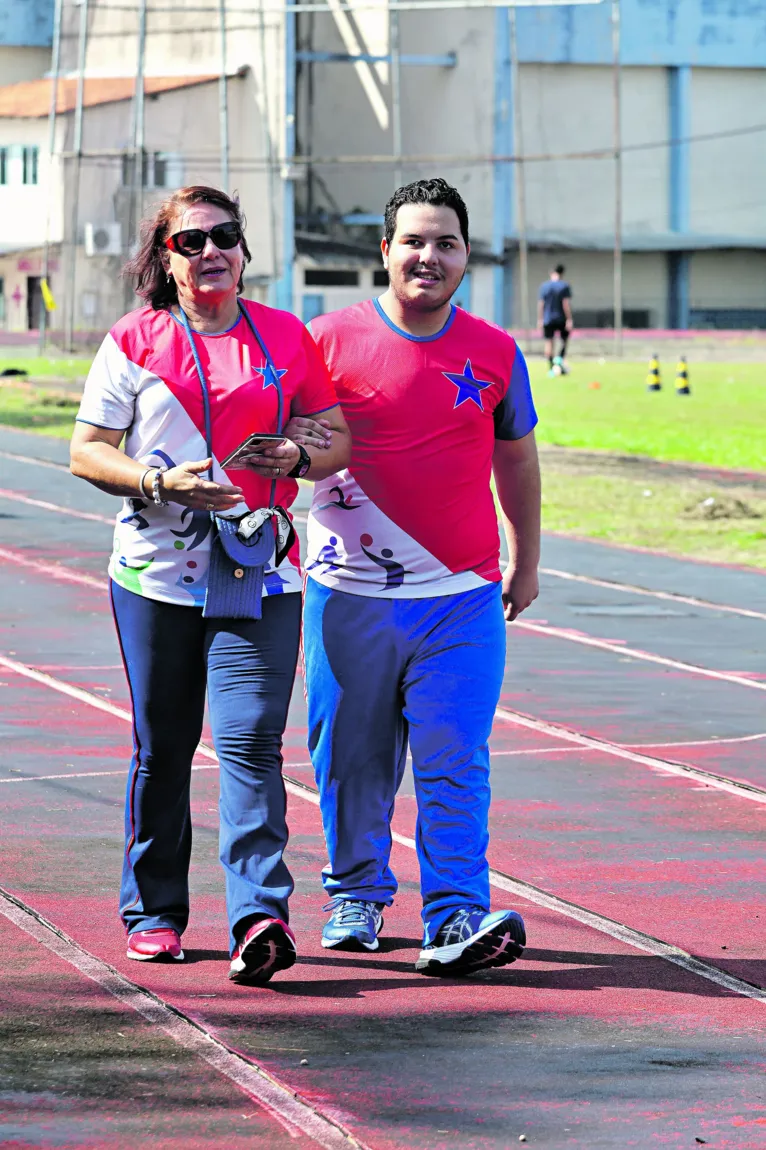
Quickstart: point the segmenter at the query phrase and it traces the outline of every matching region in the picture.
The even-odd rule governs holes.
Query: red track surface
[[[0,654],[52,677],[42,683],[0,664],[3,761],[0,767],[0,884],[101,962],[97,964],[14,904],[0,898],[4,967],[0,1145],[5,1146],[218,1146],[349,1145],[343,1130],[372,1149],[510,1146],[523,1134],[530,1145],[547,1147],[710,1146],[752,1150],[766,1147],[763,1040],[766,1000],[747,996],[766,984],[763,882],[763,803],[500,721],[493,737],[492,866],[530,885],[527,898],[494,890],[496,905],[515,904],[528,922],[529,949],[515,966],[460,982],[427,980],[413,971],[420,935],[417,867],[413,851],[397,841],[393,858],[401,888],[376,955],[331,954],[320,948],[323,846],[317,809],[307,792],[291,791],[289,861],[298,882],[291,912],[301,951],[298,965],[261,991],[228,984],[221,876],[216,858],[218,773],[203,754],[194,777],[193,904],[184,965],[163,968],[128,962],[116,914],[124,779],[131,731],[123,719],[53,688],[66,683],[126,709],[126,691],[103,599],[90,588],[0,562]],[[647,752],[766,788],[762,763],[763,703],[759,692],[661,669],[552,638],[516,633],[509,662],[505,706],[612,742],[659,744]],[[538,614],[591,635],[727,671],[757,671],[737,618],[709,615],[657,621],[569,617],[570,586],[545,586]],[[299,1097],[297,1126],[281,1119],[189,1048],[159,1020],[149,1021],[112,988],[111,966],[283,1083]],[[8,547],[95,576],[108,543],[107,527],[3,500]],[[54,471],[28,466],[21,472],[28,497],[109,515],[109,501]],[[302,693],[297,689],[285,748],[286,774],[310,786]],[[710,579],[707,598],[756,607],[757,577],[724,572]],[[686,569],[648,568],[633,554],[630,582],[678,591]],[[414,802],[408,780],[396,809],[396,831],[406,840],[413,834]],[[698,974],[667,960],[656,938],[701,960]],[[611,603],[607,589],[577,588],[577,602]],[[745,624],[757,652],[766,624]],[[0,471],[4,489],[20,485],[15,469]],[[546,906],[533,887],[567,901]],[[223,1049],[226,1065],[252,1069]],[[716,663],[705,646],[716,638]]]

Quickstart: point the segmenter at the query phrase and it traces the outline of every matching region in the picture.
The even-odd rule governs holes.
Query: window
[[[182,182],[182,176],[180,168],[180,159],[171,153],[155,152],[145,152],[143,156],[142,175],[142,187],[147,188],[161,188],[178,187]],[[130,188],[133,184],[133,175],[135,168],[135,157],[130,153],[124,153],[122,157],[122,185]]]
[[[0,150],[0,185],[6,185],[8,182],[8,148],[3,146]]]
[[[359,286],[359,272],[355,270],[348,270],[318,268],[314,269],[305,269],[304,282],[306,286]]]
[[[153,159],[153,178],[152,183],[155,188],[167,188],[168,165],[167,158],[161,153],[155,153]]]
[[[378,269],[373,271],[373,285],[376,287],[387,287],[389,283],[388,272],[384,269]]]
[[[39,147],[24,147],[22,150],[22,182],[26,185],[36,185],[38,182],[38,165]]]

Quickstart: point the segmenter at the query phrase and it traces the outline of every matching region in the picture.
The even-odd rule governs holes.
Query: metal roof
[[[48,116],[50,107],[52,79],[44,78],[0,87],[0,118],[39,118]],[[135,91],[135,79],[130,77],[85,78],[83,100],[86,107],[132,99]],[[207,74],[192,76],[145,77],[145,92],[147,96],[217,81],[219,76]],[[57,113],[73,112],[76,103],[77,77],[68,77],[59,80],[57,94]]]

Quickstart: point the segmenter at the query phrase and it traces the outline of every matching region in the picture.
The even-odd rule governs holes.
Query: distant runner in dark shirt
[[[550,278],[540,286],[538,298],[538,327],[543,329],[545,341],[544,354],[548,358],[550,374],[563,374],[567,371],[564,361],[569,336],[573,328],[573,319],[570,301],[572,293],[570,285],[563,277],[565,270],[564,265],[558,265],[550,272]],[[557,332],[561,341],[561,347],[557,356],[554,351],[554,342]]]

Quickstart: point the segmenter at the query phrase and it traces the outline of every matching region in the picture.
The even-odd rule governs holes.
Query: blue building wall
[[[625,65],[766,68],[766,0],[621,0],[622,33],[621,58]],[[520,9],[518,16],[519,58],[523,63],[609,64],[612,58],[611,33],[611,4],[606,1],[593,7]]]
[[[52,40],[54,0],[0,0],[0,46],[50,47]]]
[[[652,65],[714,67],[766,67],[766,0],[622,0],[622,62],[627,65]],[[609,64],[612,56],[609,0],[595,6],[531,9],[518,10],[519,58],[527,63]],[[47,46],[51,44],[54,0],[0,0],[0,45]]]

